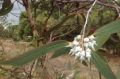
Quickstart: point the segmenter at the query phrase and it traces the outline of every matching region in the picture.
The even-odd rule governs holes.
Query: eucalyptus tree
[[[28,25],[32,32],[33,36],[37,38],[37,42],[40,39],[44,45],[36,48],[10,60],[6,61],[1,61],[0,64],[17,66],[21,66],[26,64],[34,60],[34,63],[32,64],[30,72],[28,73],[28,77],[31,79],[34,71],[34,66],[35,68],[38,63],[42,64],[40,66],[43,71],[46,69],[45,63],[46,59],[46,54],[50,52],[54,53],[53,54],[52,58],[54,58],[60,56],[64,54],[71,54],[75,57],[76,61],[82,60],[81,64],[82,62],[87,63],[87,64],[92,62],[103,76],[107,79],[117,79],[117,78],[110,68],[106,61],[103,60],[98,54],[98,49],[100,49],[103,45],[110,37],[112,34],[120,32],[120,25],[119,14],[120,10],[119,7],[120,3],[118,1],[114,0],[64,0],[21,0],[24,2],[20,3],[25,7],[27,16],[21,18],[21,24],[25,23],[26,27]],[[60,37],[64,37],[67,35],[73,39],[71,41],[67,41],[63,40],[62,41],[58,41],[58,39],[63,39]],[[0,10],[5,10],[5,14],[10,11],[11,7],[9,7],[10,9],[6,11],[4,7]],[[49,74],[47,72],[43,72],[48,74],[43,77],[47,79]],[[4,1],[5,4],[7,0]],[[89,49],[89,51],[86,50]],[[11,3],[10,4],[12,7]],[[26,28],[22,29],[23,30]],[[77,35],[79,36],[74,36]],[[91,39],[92,36],[92,41]]]

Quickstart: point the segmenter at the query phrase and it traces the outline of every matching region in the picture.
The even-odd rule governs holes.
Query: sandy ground
[[[100,79],[99,77],[99,73],[95,67],[94,66],[93,64],[90,69],[90,66],[85,66],[79,61],[74,60],[74,57],[67,55],[63,55],[65,56],[61,56],[57,58],[52,59],[48,59],[45,64],[49,73],[53,76],[54,75],[59,75],[61,78],[62,79],[69,77],[69,79]],[[0,59],[7,59],[12,58],[23,53],[23,52],[27,51],[31,49],[32,49],[34,48],[29,46],[30,44],[26,42],[17,42],[17,43],[9,39],[10,40],[3,39],[1,40],[0,41],[0,51],[1,57]],[[109,65],[114,73],[116,74],[117,72],[120,68],[120,57],[116,56],[111,56],[107,57],[109,60]],[[6,79],[4,78],[3,78],[0,74],[0,79]],[[64,78],[61,77],[65,76],[64,77]],[[104,77],[101,78],[104,79]]]

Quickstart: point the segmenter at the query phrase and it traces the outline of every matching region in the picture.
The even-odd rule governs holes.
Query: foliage
[[[56,39],[50,40],[53,37],[57,37],[57,39],[59,39],[73,40],[73,37],[78,34],[79,34],[82,29],[82,27],[84,24],[86,15],[84,12],[85,10],[89,8],[89,4],[87,2],[83,3],[66,3],[64,4],[55,2],[55,3],[50,0],[35,1],[30,0],[32,1],[30,6],[31,10],[31,15],[32,15],[35,22],[35,25],[37,30],[39,34],[39,36],[38,36],[44,45],[40,47],[34,49],[25,53],[24,54],[14,58],[7,61],[1,61],[0,64],[9,65],[20,66],[26,64],[31,61],[43,56],[48,53],[52,51],[54,53],[52,57],[54,58],[60,56],[69,52],[70,48],[65,46],[69,45],[67,41],[58,41],[46,44],[49,40],[51,41],[56,40]],[[92,54],[92,61],[96,67],[103,76],[107,79],[116,79],[116,77],[106,62],[97,54],[97,50],[102,47],[112,34],[117,33],[118,33],[119,36],[120,28],[120,20],[116,20],[116,19],[118,16],[115,10],[111,8],[105,7],[102,5],[97,4],[94,8],[90,15],[89,19],[87,20],[89,21],[87,27],[85,36],[92,34],[96,36],[97,46],[94,48],[96,49]],[[33,32],[29,19],[28,13],[26,12],[22,12],[20,16],[20,20],[19,27],[17,26],[8,27],[8,29],[4,29],[2,25],[2,27],[0,27],[0,30],[2,34],[7,33],[9,37],[13,37],[14,38],[19,35],[22,38],[20,39],[25,39],[29,36],[33,36]],[[0,16],[9,13],[12,9],[13,5],[11,2],[11,0],[4,0],[2,9],[0,9]],[[112,0],[108,0],[104,2],[107,3],[112,3]],[[78,11],[75,9],[78,9],[77,7],[81,8],[79,12],[79,10]],[[83,13],[78,13],[81,11]],[[51,34],[53,35],[51,38]],[[27,6],[25,5],[24,5],[25,7]],[[19,33],[18,32],[19,29]],[[14,34],[15,32],[15,36]],[[41,39],[42,37],[42,41]]]
[[[55,51],[51,58],[55,58],[59,56],[64,54],[68,54],[70,50],[70,47],[64,47],[60,49],[56,51]]]
[[[13,25],[9,26],[5,29],[8,30],[10,36],[8,37],[12,38],[15,42],[16,41],[20,40],[19,33],[19,26],[17,25]]]
[[[100,58],[100,56],[95,53],[92,53],[92,60],[95,65],[99,71],[100,72],[101,72],[103,76],[107,79],[116,79],[115,75],[113,73],[107,63],[108,62],[106,62]]]
[[[3,0],[2,7],[0,10],[0,16],[6,15],[8,13],[12,10],[13,6],[13,3],[12,5],[11,0]]]
[[[19,29],[19,35],[21,39],[26,39],[27,37],[28,36],[32,36],[32,32],[30,26],[29,28],[29,23],[27,19],[26,12],[22,12],[20,16],[20,20]]]
[[[69,50],[67,48],[63,48],[63,47],[68,45],[69,44],[65,42],[67,41],[57,41],[59,42],[55,42],[48,44],[47,44],[39,48],[37,48],[24,54],[20,56],[7,61],[1,62],[1,64],[11,64],[17,66],[25,64],[29,62],[30,61],[34,60],[34,59],[44,55],[45,54],[52,50],[53,51],[57,50],[58,51],[54,53],[57,53],[52,56],[54,57],[58,56],[64,53],[67,53],[65,52]],[[93,34],[95,34],[97,39],[96,40],[99,48],[96,49],[96,50],[100,48],[107,40],[111,34],[115,33],[119,31],[120,31],[119,25],[120,21],[118,20],[116,21],[106,25],[99,29]],[[107,64],[107,63],[98,56],[97,53],[92,53],[92,60],[95,65],[102,74],[108,79],[116,79],[116,78]],[[104,37],[103,35],[104,32]],[[114,24],[114,28],[113,26]],[[116,29],[117,27],[117,31]],[[61,50],[63,51],[60,51]],[[61,52],[58,52],[59,51]]]
[[[0,64],[10,64],[16,66],[18,66],[23,65],[33,60],[42,56],[51,51],[54,51],[63,47],[67,45],[69,43],[66,41],[55,41],[57,42],[50,43],[45,45],[41,47],[39,47],[33,50],[27,52],[22,55],[15,58],[11,59],[7,61],[0,62]]]

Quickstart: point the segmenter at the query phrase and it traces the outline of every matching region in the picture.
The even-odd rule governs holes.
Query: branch
[[[56,36],[55,36],[50,40],[52,41],[56,39],[57,38],[62,37],[69,34],[77,28],[75,26],[73,29],[63,34]]]
[[[70,11],[70,13],[71,13],[81,10],[79,9],[83,9],[89,6],[90,5],[92,4],[90,3],[88,4],[87,4],[74,10]],[[82,11],[81,12],[82,14]]]
[[[22,2],[19,1],[21,0],[16,0],[17,2],[24,6]]]
[[[80,3],[81,2],[93,2],[95,0],[56,0],[56,2],[65,3],[71,3],[76,2],[74,3],[78,2]]]
[[[49,33],[55,30],[56,29],[61,27],[61,25],[62,25],[69,19],[75,16],[77,14],[71,14],[67,16],[66,16],[63,20],[56,25],[52,27],[49,31]]]
[[[85,32],[88,21],[90,13],[95,4],[96,4],[97,0],[95,0],[87,12],[85,23],[83,27],[82,34],[82,42],[83,44],[84,35],[85,37]]]

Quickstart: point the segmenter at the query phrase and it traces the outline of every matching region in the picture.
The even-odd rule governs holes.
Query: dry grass
[[[91,70],[89,66],[87,67],[82,64],[78,61],[75,61],[73,57],[66,55],[65,56],[61,56],[57,58],[51,59],[46,60],[45,64],[47,69],[46,70],[48,74],[49,72],[49,77],[52,77],[48,79],[55,79],[59,77],[59,78],[63,76],[66,78],[67,77],[69,77],[71,79],[99,79],[99,74],[97,70],[94,66],[93,64]],[[21,54],[26,51],[33,49],[34,48],[28,45],[31,43],[23,42],[15,42],[10,39],[8,40],[2,39],[0,40],[1,42],[0,48],[1,54],[3,51],[3,55],[1,55],[2,58],[0,59],[5,59],[3,60],[9,59]],[[115,74],[120,67],[120,57],[117,57],[113,56],[111,57],[106,57],[110,59],[109,64]],[[0,75],[0,79],[6,79],[9,77],[6,78],[6,72],[0,71],[1,72]],[[40,72],[40,69],[37,69],[37,72]],[[51,54],[48,54],[48,58],[49,58]],[[22,71],[22,67],[21,70],[21,71],[19,70],[20,73]],[[46,75],[48,75],[47,73]],[[24,77],[23,79],[25,79]],[[37,77],[36,79],[38,79]],[[104,79],[103,77],[102,79]]]

